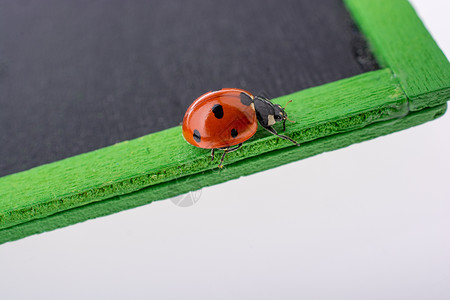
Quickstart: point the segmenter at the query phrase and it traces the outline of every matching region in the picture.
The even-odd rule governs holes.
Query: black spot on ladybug
[[[246,94],[241,92],[240,95],[240,97],[241,103],[247,106],[249,106],[253,101],[250,96],[249,96]]]
[[[237,130],[233,128],[231,131],[231,135],[233,138],[237,137],[238,133],[238,131]]]
[[[193,135],[194,140],[199,143],[201,141],[201,137],[199,131],[196,129],[195,128]]]
[[[217,104],[213,106],[212,111],[217,119],[221,119],[222,118],[224,114],[222,105]]]

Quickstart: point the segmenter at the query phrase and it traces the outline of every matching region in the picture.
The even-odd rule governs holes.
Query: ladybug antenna
[[[294,121],[290,120],[287,116],[286,119],[286,120],[292,123],[296,123],[296,121]]]
[[[285,105],[283,109],[285,109],[286,108],[288,104],[292,102],[292,100],[289,100]]]
[[[296,123],[296,122],[289,119],[286,113],[285,116],[285,120],[286,120],[292,123]],[[286,108],[288,104],[292,102],[292,100],[289,100],[285,105],[283,109],[284,111],[285,109]]]

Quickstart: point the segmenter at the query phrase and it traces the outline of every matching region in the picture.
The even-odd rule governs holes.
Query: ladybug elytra
[[[244,142],[251,138],[255,133],[257,129],[258,123],[271,133],[279,137],[290,141],[299,147],[301,145],[287,136],[278,134],[276,130],[271,126],[278,122],[283,122],[283,132],[285,129],[285,122],[288,120],[286,111],[278,104],[274,104],[267,98],[260,96],[254,96],[247,91],[240,89],[228,88],[206,93],[198,98],[190,105],[185,114],[183,121],[182,131],[185,139],[188,143],[200,148],[211,149],[211,153],[212,161],[214,158],[214,152],[217,148],[224,151],[219,164],[219,168],[222,168],[223,161],[226,154],[234,151],[240,148]]]

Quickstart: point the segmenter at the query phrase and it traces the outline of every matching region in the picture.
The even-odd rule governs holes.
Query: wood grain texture
[[[450,65],[447,59],[430,35],[407,0],[344,0],[359,27],[367,39],[377,59],[382,66],[391,68],[400,81],[401,85],[409,99],[410,109],[414,111],[444,103],[450,99]]]
[[[133,192],[155,185],[204,172],[216,172],[218,161],[210,162],[210,155],[209,151],[191,146],[183,140],[180,126],[124,142],[108,147],[0,178],[0,228],[6,228],[35,219],[42,218],[70,209]],[[289,100],[293,100],[287,109],[290,118],[298,122],[288,125],[286,134],[303,143],[344,132],[362,128],[374,123],[402,117],[408,113],[407,99],[389,68],[367,73],[278,98],[274,101],[283,105]],[[242,149],[227,155],[225,162],[226,169],[235,163],[281,149],[294,147],[293,151],[306,151],[301,147],[295,147],[289,142],[277,138],[260,129],[252,139],[245,143]],[[243,167],[244,173],[236,173],[237,177],[241,175],[259,171],[262,167],[260,163]],[[289,157],[281,156],[270,166],[279,165],[291,161]],[[204,186],[213,184],[213,177],[203,176],[202,181]],[[155,191],[157,197],[163,198],[164,193],[160,194]],[[229,171],[222,171],[219,176],[224,176]],[[326,151],[319,148],[313,151],[321,152]]]
[[[333,150],[380,136],[421,124],[439,117],[446,112],[446,104],[412,113],[402,118],[395,119],[382,122],[377,122],[360,129],[325,137],[312,141],[304,143],[302,147],[287,147],[269,152],[230,164],[219,173],[215,168],[166,182],[153,185],[133,193],[113,197],[104,201],[98,201],[82,206],[63,211],[47,217],[34,220],[0,230],[0,244],[19,239],[34,234],[55,229],[98,217],[103,216],[166,198],[171,197],[207,186],[223,182],[298,160],[327,151]]]
[[[257,172],[307,157],[417,125],[436,118],[444,114],[450,91],[449,63],[438,48],[409,4],[403,0],[344,0],[370,44],[378,60],[387,69],[371,72],[277,98],[273,101],[284,105],[289,99],[295,101],[288,106],[287,113],[298,123],[288,125],[287,135],[303,143],[302,147],[296,147],[261,130],[239,150],[227,156],[224,170],[217,171],[217,160],[210,163],[209,152],[189,145],[183,140],[179,126],[26,171],[0,178],[0,243],[116,212]]]

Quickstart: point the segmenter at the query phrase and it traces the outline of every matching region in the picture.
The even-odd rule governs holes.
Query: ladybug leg
[[[223,162],[225,155],[229,152],[227,152],[229,148],[225,148],[225,149],[221,158],[220,162],[218,166],[218,168],[222,169],[223,167]]]
[[[283,135],[278,134],[275,129],[271,126],[264,126],[265,129],[271,133],[283,139],[290,141],[296,145],[296,146],[300,146],[300,143],[299,143],[288,137]]]
[[[223,168],[223,161],[226,154],[237,150],[242,147],[242,143],[238,144],[235,148],[226,147],[228,148],[223,148],[224,152],[222,156],[218,167],[221,168]]]
[[[283,131],[287,130],[286,129],[286,124],[285,126],[286,120],[287,119],[283,120]]]
[[[214,156],[215,150],[214,147],[211,151],[211,161],[213,161],[214,160]]]
[[[226,150],[227,153],[229,153],[237,150],[241,148],[243,144],[244,143],[242,143],[238,144],[235,148],[229,148],[229,146]]]

